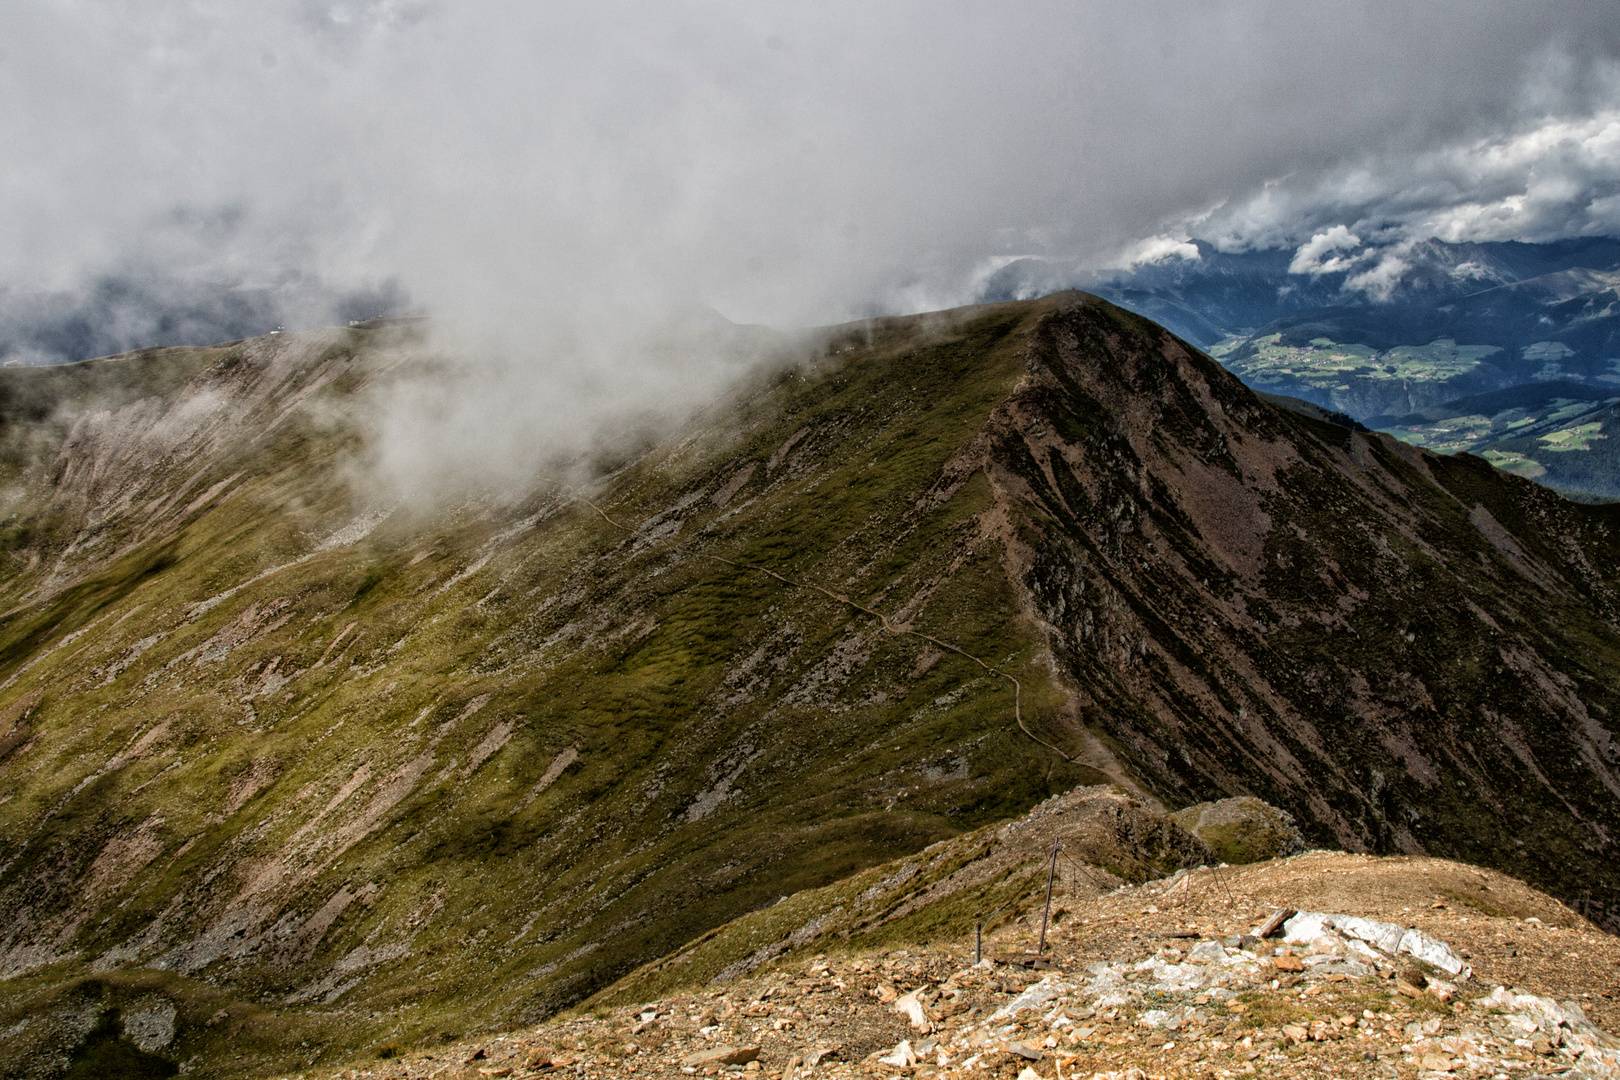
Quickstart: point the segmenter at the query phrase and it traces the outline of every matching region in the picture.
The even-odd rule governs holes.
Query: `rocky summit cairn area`
[[[1444,860],[1315,852],[1243,866],[1203,867],[1088,899],[1056,898],[1047,919],[1046,950],[1037,953],[1044,903],[985,933],[977,963],[972,939],[848,953],[787,954],[743,980],[715,982],[628,1007],[592,1004],[526,1031],[412,1051],[381,1046],[381,1058],[315,1077],[479,1079],[486,1076],[661,1077],[752,1075],[775,1077],[879,1077],[1125,1080],[1251,1076],[1489,1077],[1498,1080],[1553,1076],[1620,1077],[1620,1041],[1607,1033],[1620,1019],[1620,943],[1557,902],[1504,875]]]

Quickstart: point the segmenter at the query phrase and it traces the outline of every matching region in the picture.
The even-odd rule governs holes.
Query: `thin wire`
[[[1229,886],[1223,877],[1219,872],[1218,866],[1214,864],[1209,864],[1216,881],[1222,889],[1226,892],[1229,903],[1235,904],[1235,899]]]
[[[1081,872],[1093,886],[1104,891],[1109,891],[1106,879],[1099,881],[1087,866],[1078,862],[1069,856],[1067,852],[1060,851],[1060,854]]]

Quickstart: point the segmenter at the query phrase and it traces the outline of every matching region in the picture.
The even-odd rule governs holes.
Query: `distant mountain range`
[[[1343,268],[1325,272],[1321,261],[1304,268],[1291,248],[1228,253],[1194,240],[1197,257],[1172,257],[1106,276],[1084,275],[1063,264],[1021,259],[1002,268],[987,284],[985,299],[1014,299],[1076,284],[1157,321],[1209,352],[1256,390],[1310,401],[1408,441],[1446,452],[1468,451],[1568,494],[1620,498],[1620,430],[1613,407],[1620,401],[1620,238],[1588,238],[1543,244],[1427,242],[1341,260]],[[1389,276],[1375,292],[1347,287],[1376,257]]]
[[[284,275],[265,283],[191,280],[148,267],[104,275],[75,290],[33,291],[0,285],[0,364],[9,367],[60,364],[150,347],[203,346],[265,334],[284,324],[290,329],[304,329],[413,311],[399,284],[389,281],[373,287],[344,290],[311,275]]]

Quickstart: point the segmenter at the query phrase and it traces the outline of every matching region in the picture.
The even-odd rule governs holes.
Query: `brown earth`
[[[988,964],[973,966],[972,941],[927,942],[902,949],[824,956],[767,967],[749,979],[690,989],[637,1007],[578,1011],[524,1032],[402,1053],[398,1047],[379,1048],[393,1057],[306,1076],[396,1078],[547,1075],[669,1077],[737,1072],[808,1076],[1018,1077],[1026,1067],[1041,1077],[1129,1076],[1134,1067],[1146,1077],[1218,1077],[1276,1071],[1294,1075],[1438,1076],[1441,1054],[1427,1052],[1491,1016],[1484,999],[1497,985],[1576,1004],[1605,1031],[1620,1027],[1620,938],[1607,935],[1564,905],[1505,875],[1445,860],[1312,852],[1244,867],[1204,868],[1092,899],[1058,897],[1044,957],[1033,958],[1041,913],[1038,908],[984,941]],[[1278,907],[1352,914],[1401,924],[1446,942],[1473,967],[1453,999],[1405,995],[1396,988],[1411,967],[1365,980],[1307,981],[1267,967],[1277,982],[1260,981],[1213,1019],[1174,1033],[1155,1032],[1130,1015],[1086,1018],[1043,1041],[1041,1023],[1024,1013],[1016,1034],[1034,1031],[1010,1051],[989,1049],[968,1068],[922,1064],[902,1067],[873,1060],[903,1040],[922,1037],[891,1004],[897,995],[917,993],[926,1004],[940,1042],[979,1023],[1045,974],[1079,975],[1094,962],[1133,961],[1252,930]],[[1499,1049],[1540,1073],[1569,1069],[1553,1049],[1534,1045]],[[739,1064],[685,1064],[694,1053],[730,1047]],[[1466,1074],[1459,1060],[1445,1059],[1446,1070]],[[830,1051],[811,1069],[806,1065],[817,1051]],[[757,1064],[741,1064],[757,1046]]]

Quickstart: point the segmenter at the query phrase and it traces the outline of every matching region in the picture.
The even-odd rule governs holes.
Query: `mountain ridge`
[[[342,462],[365,449],[355,404],[423,356],[419,327],[335,330],[176,353],[162,394],[127,393],[111,407],[0,410],[0,459],[11,494],[0,618],[0,898],[1,1012],[25,1018],[128,985],[169,996],[186,1017],[237,1014],[228,1033],[188,1018],[187,1043],[220,1076],[338,1060],[381,1031],[412,1038],[546,1015],[745,912],[1017,812],[1080,783],[1122,782],[1164,807],[1251,793],[1290,810],[1319,844],[1467,856],[1559,890],[1596,921],[1610,920],[1615,890],[1608,844],[1620,807],[1609,717],[1616,683],[1615,511],[1576,505],[1470,458],[1449,459],[1263,403],[1215,362],[1148,322],[1083,293],[827,329],[780,355],[676,436],[591,478],[539,478],[529,492],[471,498],[448,514],[394,513],[349,486]],[[85,376],[4,370],[0,382]]]
[[[1495,451],[1490,459],[1538,482],[1584,499],[1620,497],[1620,475],[1611,456],[1587,442],[1496,446],[1524,414],[1466,412],[1469,400],[1496,394],[1535,396],[1540,386],[1556,383],[1595,414],[1620,386],[1620,343],[1615,322],[1620,306],[1620,240],[1600,237],[1543,244],[1414,242],[1380,246],[1343,233],[1326,262],[1309,257],[1308,247],[1223,251],[1203,239],[1190,241],[1173,253],[1117,271],[1088,272],[1062,262],[1014,261],[985,281],[985,296],[1026,296],[1074,282],[1166,326],[1216,356],[1255,390],[1300,398],[1443,453]],[[1405,416],[1437,411],[1456,422],[1410,422]]]

